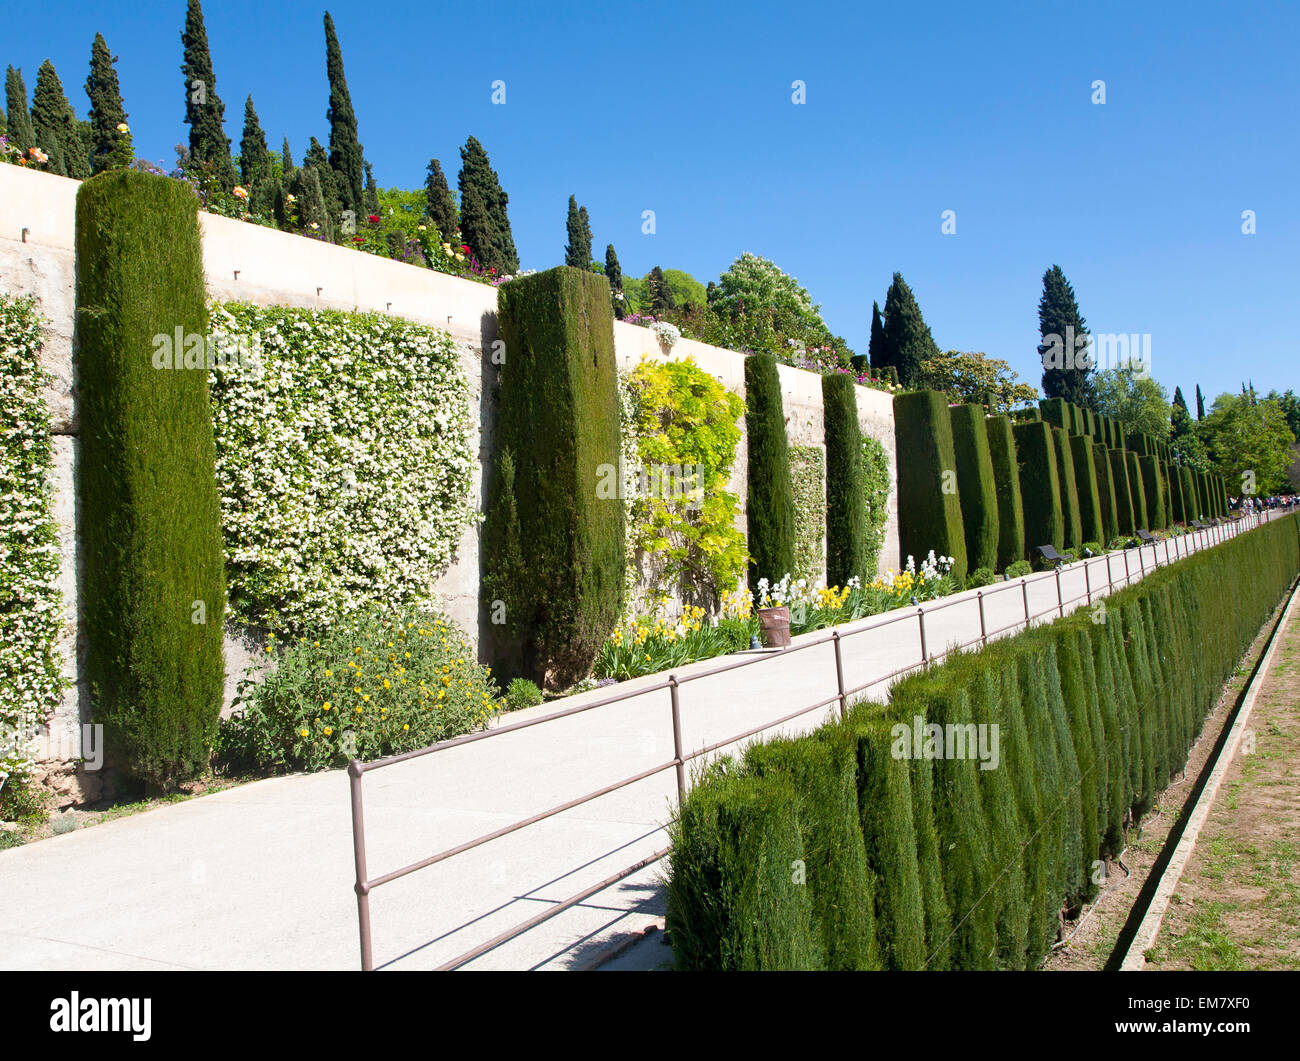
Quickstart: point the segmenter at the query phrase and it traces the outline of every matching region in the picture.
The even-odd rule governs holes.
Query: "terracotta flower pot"
[[[755,610],[760,623],[763,644],[768,647],[782,647],[790,645],[790,611],[787,605],[773,608],[762,608]]]

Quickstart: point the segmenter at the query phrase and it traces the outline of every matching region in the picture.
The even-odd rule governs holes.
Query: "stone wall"
[[[479,468],[477,502],[482,505],[493,422],[496,368],[485,354],[497,336],[495,288],[230,219],[201,214],[205,275],[211,297],[261,304],[389,313],[449,331],[459,347],[462,367],[471,387]],[[41,750],[53,774],[71,775],[72,761],[81,755],[81,723],[89,721],[89,702],[79,663],[77,602],[78,568],[74,475],[78,446],[78,421],[73,381],[74,249],[76,181],[0,164],[0,292],[35,295],[49,324],[42,359],[55,378],[47,394],[54,421],[55,500],[62,556],[65,623],[60,649],[70,686],[62,707],[48,723],[49,739]],[[743,356],[684,338],[666,352],[648,329],[616,322],[615,343],[619,368],[630,372],[643,358],[691,358],[737,393],[744,395]],[[479,526],[465,530],[456,559],[435,586],[448,612],[483,646],[487,618],[479,603]],[[816,374],[779,366],[789,435],[795,445],[823,444],[820,379]],[[882,443],[890,457],[892,483],[896,466],[891,397],[884,392],[858,388],[858,410],[863,430]],[[260,645],[256,633],[231,630],[226,643],[227,709],[241,673]],[[897,498],[892,487],[881,567],[898,567]],[[743,433],[730,486],[745,501],[746,452]],[[737,523],[745,530],[743,509]]]

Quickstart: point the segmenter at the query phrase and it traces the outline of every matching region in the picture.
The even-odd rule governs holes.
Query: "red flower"
[[[368,215],[368,221],[372,223],[377,223],[380,221],[380,217],[377,215]]]
[[[493,268],[489,268],[489,273],[493,274],[497,273],[494,267]]]
[[[471,249],[469,245],[465,244],[462,244],[461,249],[464,253],[468,254],[471,253]]]
[[[353,242],[363,242],[365,237],[358,235],[353,237]]]

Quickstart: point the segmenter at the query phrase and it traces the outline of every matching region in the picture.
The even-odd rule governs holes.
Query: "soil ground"
[[[1148,969],[1217,970],[1300,969],[1300,619],[1293,618],[1284,630],[1243,734],[1241,752],[1234,758],[1171,901],[1155,945],[1147,952]]]

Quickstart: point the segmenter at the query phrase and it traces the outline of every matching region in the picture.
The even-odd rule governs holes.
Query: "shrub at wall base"
[[[520,556],[527,576],[501,585],[507,617],[520,637],[524,675],[549,688],[564,688],[586,675],[600,645],[616,625],[624,593],[624,509],[621,497],[601,497],[598,488],[620,461],[620,420],[608,282],[601,276],[565,266],[509,281],[499,289],[499,329],[504,345],[496,445],[512,455],[518,532],[517,554],[504,544],[495,526],[489,538],[501,545],[501,556]],[[498,475],[487,521],[503,510]],[[490,550],[487,560],[490,574],[497,550]]]
[[[77,271],[75,342],[81,428],[79,520],[84,562],[83,611],[94,721],[104,723],[108,752],[137,777],[164,786],[204,769],[221,706],[223,686],[222,635],[226,596],[207,371],[154,368],[155,335],[207,335],[208,325],[196,200],[186,184],[133,171],[115,171],[87,180],[78,191],[76,214]]]

